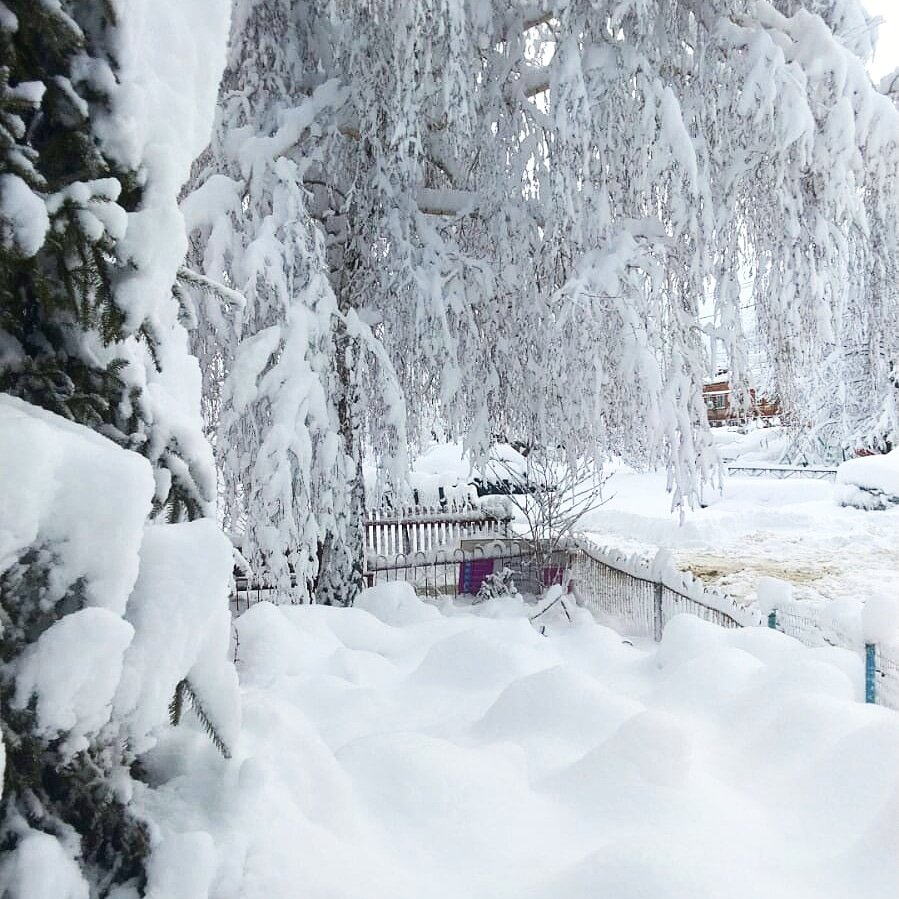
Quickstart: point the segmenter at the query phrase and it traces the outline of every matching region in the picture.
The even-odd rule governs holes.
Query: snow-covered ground
[[[899,807],[899,714],[860,703],[861,661],[839,649],[809,650],[785,635],[759,628],[725,631],[686,615],[671,620],[660,645],[632,646],[576,608],[573,624],[551,621],[547,637],[534,630],[520,601],[503,598],[472,609],[421,604],[407,587],[394,584],[366,592],[356,608],[255,606],[237,620],[244,724],[231,761],[221,759],[198,729],[175,728],[145,761],[157,790],[137,796],[164,841],[153,862],[168,873],[166,899],[279,899],[293,895],[317,899],[586,899],[601,895],[618,899],[847,899],[894,899],[899,889],[895,829]]]

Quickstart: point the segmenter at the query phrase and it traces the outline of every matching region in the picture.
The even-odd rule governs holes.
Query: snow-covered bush
[[[836,477],[835,496],[840,505],[849,505],[864,509],[881,510],[899,504],[899,450],[894,450],[886,454],[866,456],[846,461],[839,466]]]
[[[501,570],[490,574],[485,577],[476,595],[474,602],[479,603],[498,597],[517,595],[518,591],[515,583],[514,574],[507,566]]]

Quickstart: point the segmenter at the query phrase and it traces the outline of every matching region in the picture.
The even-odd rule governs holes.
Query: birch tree
[[[872,46],[872,26],[858,2],[591,2],[587,0],[469,3],[458,0],[285,3],[238,3],[234,34],[256,48],[261,106],[271,110],[266,146],[292,122],[290,148],[308,217],[303,227],[317,233],[323,257],[300,254],[306,266],[324,269],[330,291],[328,376],[320,378],[341,455],[343,528],[317,523],[317,543],[323,544],[326,594],[351,601],[361,566],[361,459],[365,445],[396,447],[406,397],[406,436],[413,444],[434,411],[480,455],[496,432],[510,433],[532,444],[562,445],[574,459],[619,454],[642,464],[666,463],[675,506],[690,503],[715,470],[701,393],[707,335],[725,345],[737,394],[749,398],[740,276],[748,268],[761,341],[770,355],[773,388],[801,421],[846,369],[851,330],[862,375],[857,409],[875,395],[889,396],[891,352],[876,335],[894,306],[896,109],[871,83],[863,66]],[[395,372],[397,388],[386,403],[370,372],[375,357],[381,372]],[[364,361],[356,321],[385,351]],[[233,207],[254,214],[262,194],[244,193]],[[851,428],[870,431],[874,417],[855,416]],[[304,462],[304,479],[318,478]]]

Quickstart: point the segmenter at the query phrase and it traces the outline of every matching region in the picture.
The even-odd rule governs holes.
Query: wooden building
[[[736,425],[751,420],[769,421],[780,416],[781,411],[776,401],[757,396],[755,389],[750,389],[752,408],[749,413],[736,410],[731,406],[731,388],[727,377],[707,383],[703,386],[703,394],[709,423],[713,426]]]

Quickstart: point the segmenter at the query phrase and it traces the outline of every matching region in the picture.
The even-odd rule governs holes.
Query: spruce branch
[[[230,759],[232,755],[226,743],[219,733],[192,684],[189,679],[184,678],[177,685],[169,707],[170,721],[173,726],[177,726],[181,722],[185,700],[194,712],[207,735],[212,743],[225,759]]]

